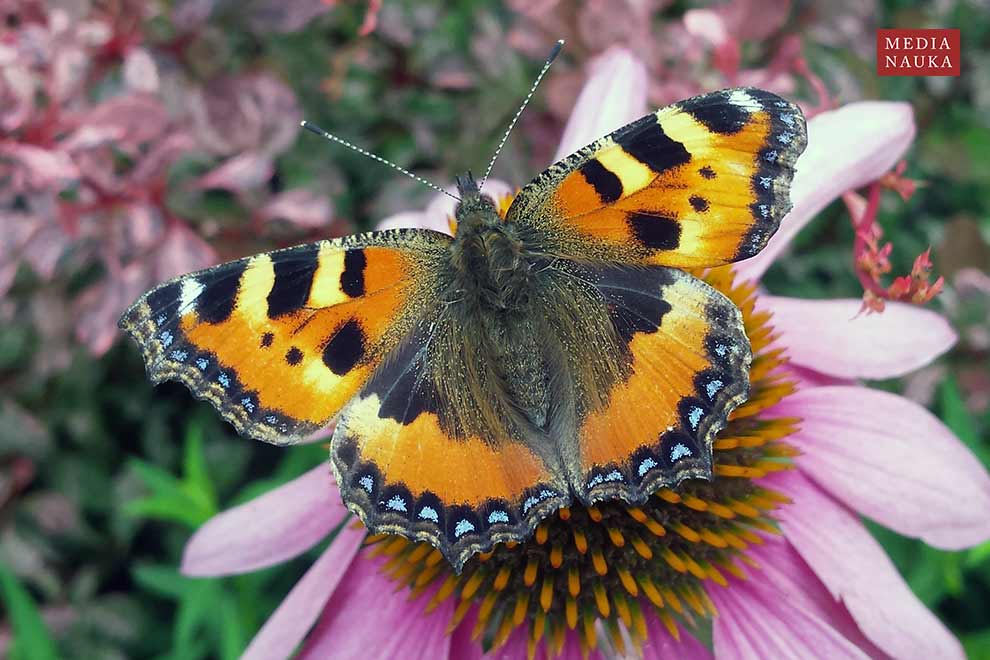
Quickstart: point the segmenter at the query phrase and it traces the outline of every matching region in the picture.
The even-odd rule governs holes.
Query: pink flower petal
[[[803,452],[795,459],[799,467],[843,503],[899,533],[920,538],[937,547],[957,550],[990,540],[990,477],[984,467],[941,421],[918,404],[897,395],[860,387],[832,386],[797,392],[774,408],[783,415],[803,418],[800,431],[787,439]]]
[[[208,87],[195,89],[185,104],[198,138],[198,146],[228,157],[246,151],[254,151],[271,158],[284,151],[294,143],[298,135],[301,111],[294,93],[284,82],[269,73],[257,72],[215,77]]]
[[[357,528],[345,527],[320,557],[297,583],[255,636],[242,656],[242,660],[266,660],[289,657],[306,635],[341,582],[347,574],[367,532],[363,527]]]
[[[903,303],[889,303],[882,314],[858,315],[863,302],[859,299],[809,300],[761,295],[757,306],[773,313],[772,324],[781,337],[780,343],[785,346],[792,362],[829,375],[845,378],[889,378],[903,375],[928,364],[951,347],[957,339],[956,334],[944,318],[932,311]]]
[[[788,373],[789,377],[795,381],[796,388],[800,390],[831,385],[858,385],[857,380],[838,378],[826,375],[814,370],[798,366],[792,363],[789,363],[780,368]]]
[[[450,647],[450,657],[459,660],[482,660],[486,658],[498,658],[503,655],[511,657],[508,653],[510,647],[517,651],[513,654],[526,653],[526,637],[522,628],[517,627],[510,635],[505,645],[497,652],[485,655],[480,642],[471,639],[471,634],[477,618],[477,608],[473,608],[466,614],[464,618],[451,634]]]
[[[437,231],[441,231],[441,229],[431,226],[427,226],[427,218],[423,211],[404,211],[392,215],[379,222],[375,229],[379,231],[401,228],[428,228]],[[445,233],[450,233],[449,227],[442,230]]]
[[[792,210],[784,218],[779,229],[761,253],[736,265],[737,271],[743,279],[758,280],[800,230],[822,209],[844,192],[864,185],[877,179],[893,167],[908,149],[914,137],[915,128],[911,106],[905,103],[877,102],[859,102],[817,115],[808,122],[809,141],[807,148],[799,159],[791,191]]]
[[[729,588],[713,590],[709,593],[720,614],[713,620],[713,644],[716,657],[720,659],[793,658],[869,658],[865,653],[828,624],[786,598],[773,588],[755,579],[748,581],[733,580]]]
[[[589,63],[590,74],[576,102],[565,129],[554,160],[563,158],[615,129],[639,118],[647,113],[647,73],[644,65],[630,50],[616,45]]]
[[[83,117],[80,129],[73,133],[65,144],[67,149],[77,150],[91,148],[99,145],[102,141],[111,140],[118,142],[117,146],[137,155],[144,143],[159,138],[170,130],[170,118],[167,109],[160,99],[150,94],[135,92],[124,95],[112,97],[87,111]]]
[[[662,660],[670,658],[676,658],[682,660],[709,660],[713,658],[712,653],[700,642],[682,627],[680,631],[680,640],[675,640],[670,634],[657,616],[648,611],[643,613],[647,625],[648,637],[642,648],[642,660]]]
[[[787,539],[823,582],[834,598],[841,599],[865,635],[884,652],[896,658],[963,658],[961,646],[945,627],[912,593],[879,544],[850,511],[833,500],[797,470],[774,474],[766,478],[767,484],[789,495],[794,502],[778,511],[777,516]]]
[[[451,639],[445,632],[453,610],[453,600],[447,599],[430,614],[423,612],[429,599],[429,592],[414,600],[409,600],[407,589],[396,590],[397,584],[379,572],[383,560],[359,557],[352,565],[327,605],[316,627],[298,657],[301,660],[331,658],[342,660],[354,658],[425,658],[440,660],[448,659]]]
[[[214,516],[195,532],[185,547],[181,568],[184,574],[192,576],[217,576],[243,573],[279,563],[300,554],[325,537],[347,514],[327,465],[320,465],[292,481],[250,501]]]
[[[747,551],[747,555],[759,564],[758,568],[750,570],[753,580],[765,582],[779,592],[781,598],[801,608],[826,623],[865,652],[869,657],[881,657],[882,653],[863,634],[846,608],[830,594],[817,576],[791,545],[782,537],[771,535],[763,535],[763,544],[751,546]]]

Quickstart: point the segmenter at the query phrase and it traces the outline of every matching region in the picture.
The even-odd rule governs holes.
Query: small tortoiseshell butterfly
[[[173,279],[144,295],[126,312],[119,324],[140,344],[152,381],[180,380],[246,436],[276,444],[293,444],[337,418],[331,444],[331,465],[344,500],[373,533],[393,533],[432,543],[459,572],[466,560],[496,543],[524,539],[546,515],[576,500],[585,504],[615,498],[637,505],[657,490],[689,478],[712,479],[712,439],[747,396],[751,353],[739,311],[725,296],[683,270],[725,264],[758,254],[790,208],[789,193],[795,162],[807,143],[802,112],[790,102],[759,89],[729,89],[689,99],[649,114],[554,164],[519,192],[502,218],[469,174],[459,178],[455,237],[419,228],[372,232],[261,254]]]

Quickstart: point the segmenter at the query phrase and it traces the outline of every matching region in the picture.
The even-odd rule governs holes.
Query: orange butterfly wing
[[[485,354],[466,355],[460,344],[463,332],[456,319],[441,314],[424,319],[342,413],[332,440],[331,463],[346,502],[373,533],[394,533],[429,542],[442,551],[458,573],[473,553],[490,550],[496,542],[521,540],[549,513],[571,502],[568,486],[551,442],[541,432],[502,408],[497,428],[485,430],[473,407],[460,411],[451,398],[468,395],[469,387],[449,386],[458,374],[471,370],[494,376],[496,370]],[[493,403],[474,401],[477,406]],[[468,419],[458,419],[465,411]]]
[[[293,443],[327,424],[362,386],[425,308],[424,302],[438,290],[438,263],[451,239],[447,235],[421,230],[392,230],[318,242],[238,260],[171,280],[142,296],[122,317],[119,325],[139,343],[152,381],[176,380],[184,383],[197,397],[210,401],[242,435],[278,444]]]
[[[719,265],[751,257],[762,249],[790,207],[789,188],[796,160],[806,145],[806,124],[799,108],[774,94],[754,89],[731,89],[704,95],[671,105],[626,126],[554,164],[521,191],[507,213],[507,220],[532,228],[549,253],[565,257],[593,258],[606,261],[658,264],[683,268]]]
[[[576,398],[577,433],[572,452],[578,459],[571,467],[570,487],[587,503],[619,497],[631,503],[640,503],[663,486],[673,486],[686,478],[711,478],[712,438],[726,424],[729,413],[747,399],[749,385],[750,345],[743,329],[740,312],[730,300],[704,282],[678,270],[659,266],[643,267],[601,266],[570,264],[570,270],[595,286],[618,337],[619,354],[603,356],[622,365],[622,377],[613,383],[603,405],[596,405],[579,391]],[[559,439],[567,446],[571,441],[567,437]]]

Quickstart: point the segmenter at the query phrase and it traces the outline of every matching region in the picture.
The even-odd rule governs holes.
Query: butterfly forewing
[[[519,193],[508,212],[507,219],[534,228],[542,247],[556,255],[631,263],[648,263],[686,268],[719,265],[751,257],[762,249],[790,207],[789,188],[797,158],[806,146],[806,125],[800,109],[772,93],[754,89],[731,89],[696,97],[664,108],[618,130],[553,165]]]
[[[293,443],[325,425],[354,396],[386,355],[436,296],[438,264],[451,238],[425,230],[392,230],[318,242],[239,260],[171,280],[141,297],[122,317],[119,325],[139,343],[152,381],[176,380],[185,383],[196,396],[209,401],[245,436],[278,444]]]

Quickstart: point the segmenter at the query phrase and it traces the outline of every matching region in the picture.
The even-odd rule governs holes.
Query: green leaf
[[[955,377],[949,376],[942,382],[939,392],[942,417],[946,424],[980,459],[985,464],[990,464],[990,448],[980,442],[976,421],[966,408]]]
[[[190,657],[197,644],[197,638],[196,633],[210,626],[220,606],[221,587],[219,581],[212,579],[191,579],[187,588],[180,601],[173,633],[174,645],[177,657]]]
[[[175,600],[180,600],[185,593],[191,580],[179,573],[174,567],[165,565],[144,563],[139,563],[131,571],[134,581],[146,591]]]
[[[157,495],[168,497],[172,499],[182,499],[184,495],[180,480],[169,472],[157,466],[139,459],[135,458],[129,461],[129,467],[137,473],[147,488]]]
[[[967,568],[977,567],[990,558],[990,541],[987,541],[969,550],[966,556],[965,564]]]
[[[207,469],[205,455],[203,449],[203,433],[201,423],[193,422],[188,426],[185,441],[183,489],[189,496],[198,501],[202,509],[209,511],[212,516],[217,510],[217,500],[215,490]]]
[[[247,641],[247,634],[234,600],[229,594],[224,594],[220,601],[219,632],[219,644],[220,656],[225,660],[235,660],[240,657],[246,647]]]
[[[59,657],[53,640],[35,604],[30,595],[4,563],[0,562],[0,592],[6,607],[7,614],[12,630],[13,647],[10,656],[26,660],[53,660]]]
[[[961,637],[966,656],[970,660],[990,660],[990,629],[984,629],[977,632],[966,634]]]
[[[150,497],[126,503],[123,509],[126,513],[135,517],[161,520],[181,523],[193,528],[200,526],[209,516],[196,508],[193,504],[174,499],[154,497]]]
[[[209,477],[203,450],[202,433],[198,424],[190,425],[186,438],[184,462],[184,477],[180,479],[163,469],[139,459],[132,459],[129,464],[152,493],[149,497],[128,502],[124,510],[131,515],[183,523],[191,527],[198,527],[217,512],[215,489]]]

